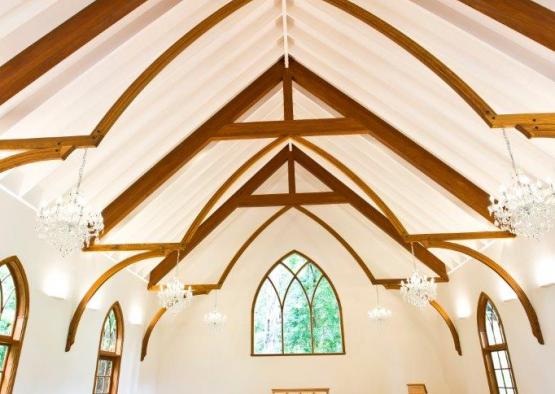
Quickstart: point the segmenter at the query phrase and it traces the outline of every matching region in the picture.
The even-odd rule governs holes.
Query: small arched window
[[[0,261],[0,393],[11,393],[13,388],[27,320],[29,307],[29,294],[27,280],[22,266],[19,260],[14,256]]]
[[[252,355],[333,354],[344,354],[343,328],[340,303],[332,283],[320,267],[305,256],[293,251],[273,265],[261,282],[257,290],[253,305],[252,316]]]
[[[505,334],[500,316],[495,306],[489,297],[484,293],[482,293],[479,300],[478,311],[478,326],[480,339],[490,391],[493,394],[518,394],[516,386]]]
[[[93,389],[93,394],[113,394],[117,393],[122,350],[123,346],[123,316],[120,305],[117,301],[110,309],[103,323],[100,340],[98,358]]]

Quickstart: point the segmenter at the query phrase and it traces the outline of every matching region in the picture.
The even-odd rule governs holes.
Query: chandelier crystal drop
[[[377,301],[377,306],[372,309],[368,311],[368,318],[371,320],[378,322],[382,322],[389,319],[392,315],[392,311],[380,305],[379,290],[379,289],[376,285]]]
[[[513,172],[511,184],[501,186],[497,195],[490,196],[491,204],[488,208],[495,221],[495,225],[504,230],[519,236],[538,239],[555,227],[555,185],[550,181],[532,180],[517,169],[510,143],[504,128],[503,134],[511,161]]]
[[[176,268],[174,271],[174,275],[167,283],[161,284],[161,287],[158,293],[159,303],[161,307],[172,313],[176,314],[182,311],[186,307],[192,303],[193,297],[193,292],[190,285],[186,290],[183,283],[178,279],[177,269],[179,262],[179,251],[177,254]]]
[[[401,282],[401,293],[405,301],[414,306],[422,308],[428,305],[430,301],[435,300],[437,293],[437,285],[435,282],[434,278],[429,278],[418,270],[416,266],[416,258],[414,254],[414,247],[412,243],[411,245],[414,265],[414,270],[410,277]]]
[[[80,191],[87,154],[87,150],[85,149],[80,169],[77,183],[75,187],[49,204],[41,207],[38,212],[36,229],[40,238],[46,240],[58,250],[64,258],[77,250],[89,245],[92,239],[99,237],[104,227],[103,218],[101,212],[95,210],[88,206],[87,202]]]
[[[215,330],[219,330],[223,327],[227,320],[227,316],[218,310],[217,303],[217,294],[216,292],[214,305],[212,309],[204,315],[204,321],[211,329]]]

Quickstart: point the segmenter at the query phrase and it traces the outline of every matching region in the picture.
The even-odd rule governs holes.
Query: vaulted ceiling
[[[100,28],[57,62],[46,67],[0,104],[0,147],[3,140],[90,135],[120,96],[163,52],[203,20],[226,4],[246,3],[207,31],[190,38],[189,46],[154,77],[122,113],[98,146],[91,147],[82,190],[95,207],[105,209],[175,148],[196,143],[185,139],[269,69],[283,63],[284,50],[281,1],[150,0],[129,2],[104,30]],[[467,101],[420,60],[386,36],[333,4],[357,4],[405,34],[442,62],[473,89],[498,114],[543,114],[552,120],[555,106],[555,51],[539,38],[531,38],[462,3],[444,0],[356,1],[289,0],[287,10],[288,53],[294,65],[305,68],[347,95],[468,180],[486,195],[497,190],[499,183],[509,177],[510,165],[500,128],[491,128]],[[383,142],[379,131],[340,135],[315,135],[305,131],[305,143],[294,140],[293,144],[379,212],[388,215],[363,188],[320,153],[321,149],[344,165],[384,201],[409,234],[450,233],[496,231],[492,223],[474,207],[449,192],[423,170],[416,157],[412,162]],[[167,170],[167,179],[134,205],[124,198],[125,212],[96,244],[180,243],[197,216],[225,182],[262,149],[253,165],[240,174],[206,214],[207,218],[279,152],[293,142],[285,133],[283,138],[250,138],[215,140],[199,145],[184,165]],[[357,252],[376,278],[402,278],[411,271],[410,252],[349,204],[304,205],[337,232]],[[281,208],[278,206],[236,208],[189,253],[182,274],[187,283],[215,283],[246,239]],[[9,1],[0,4],[0,76],[8,89],[11,85],[6,72],[13,57],[78,12],[86,12],[92,1],[50,1],[37,3]],[[33,206],[50,201],[74,186],[82,150],[68,149],[65,160],[40,161],[0,172],[0,185]],[[525,172],[544,178],[555,175],[555,141],[551,138],[529,138],[512,127],[508,128],[518,163]],[[284,121],[284,100],[289,96],[278,79],[275,87],[259,91],[249,109],[236,114],[236,122]],[[346,115],[306,87],[299,78],[291,83],[294,120],[338,118]],[[303,166],[294,163],[296,193],[331,192],[330,188]],[[257,188],[254,195],[289,193],[289,174],[287,162]],[[164,257],[157,257],[129,266],[146,280]],[[431,250],[451,271],[466,260],[450,251]],[[275,221],[275,225],[313,219],[294,208]],[[489,240],[470,240],[463,243],[479,250]],[[22,151],[5,149],[0,154],[5,161]],[[111,252],[119,262],[132,252]],[[545,137],[555,129],[547,124]]]

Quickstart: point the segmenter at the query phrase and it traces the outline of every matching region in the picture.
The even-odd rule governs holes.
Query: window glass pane
[[[508,359],[508,355],[506,351],[499,351],[501,352],[497,352],[499,356],[500,360],[500,368],[509,368]]]
[[[306,293],[308,294],[309,300],[312,300],[314,291],[322,274],[319,269],[315,266],[313,264],[309,263],[302,268],[298,275],[300,281],[305,289]]]
[[[0,345],[0,373],[2,373],[3,374],[7,357],[9,352],[9,346],[7,345]]]
[[[8,266],[5,264],[0,267],[0,335],[12,336],[13,327],[14,326],[17,307],[17,294],[14,281]]]
[[[298,254],[294,253],[290,255],[283,259],[283,263],[288,267],[295,273],[296,273],[298,269],[302,267],[307,261],[307,260]]]
[[[279,295],[281,301],[283,302],[287,289],[293,278],[293,274],[282,264],[279,264],[270,272],[269,277],[272,282],[276,288]]]
[[[254,350],[255,354],[275,354],[282,353],[282,330],[281,309],[277,294],[270,282],[266,279],[258,294],[255,306],[254,317]]]
[[[486,305],[486,328],[488,343],[490,345],[500,344],[504,343],[504,339],[500,322],[495,309],[489,300]]]
[[[116,351],[117,335],[117,322],[115,313],[113,309],[109,313],[104,325],[102,336],[101,344],[101,348],[103,351],[114,352]]]
[[[314,296],[313,304],[314,336],[314,341],[315,353],[339,353],[343,351],[339,305],[333,289],[327,279],[323,278],[320,282]]]
[[[294,280],[290,287],[285,299],[283,311],[284,353],[312,353],[310,313],[310,309],[307,298],[299,281]]]

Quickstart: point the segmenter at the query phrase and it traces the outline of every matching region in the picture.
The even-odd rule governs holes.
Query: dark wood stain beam
[[[549,9],[544,7],[536,2],[528,0],[459,0],[459,1],[516,31],[522,34],[555,52],[555,13]]]
[[[0,67],[0,105],[4,103],[84,45],[144,3],[147,0],[96,0],[56,28],[28,47]]]

